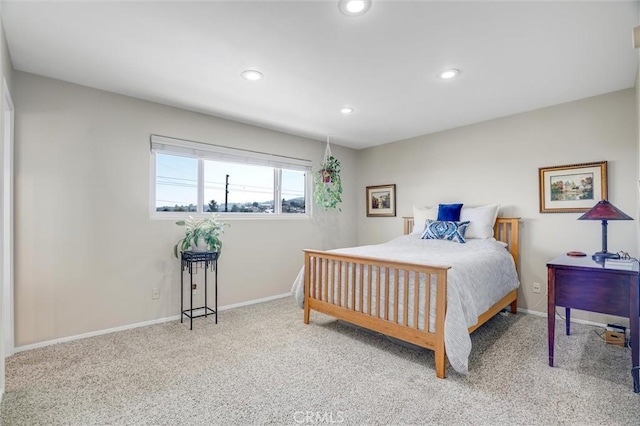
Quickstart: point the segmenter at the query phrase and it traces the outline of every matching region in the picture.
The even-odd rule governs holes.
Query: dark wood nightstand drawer
[[[555,269],[555,304],[559,306],[625,317],[629,317],[629,300],[619,296],[623,294],[628,294],[629,284],[629,274],[617,274],[611,273],[607,270],[601,272],[590,270],[586,273],[580,270],[564,269],[560,267]]]

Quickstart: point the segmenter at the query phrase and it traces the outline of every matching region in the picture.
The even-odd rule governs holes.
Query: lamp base
[[[619,259],[620,255],[616,253],[613,253],[605,251],[600,251],[602,252],[597,252],[592,255],[592,259],[597,262],[600,263],[604,263],[605,259]]]

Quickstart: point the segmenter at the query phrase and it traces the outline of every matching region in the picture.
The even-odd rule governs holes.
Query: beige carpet
[[[604,344],[589,326],[573,325],[574,336],[563,336],[559,323],[556,351],[556,368],[547,367],[546,319],[528,315],[498,316],[472,334],[473,348],[469,376],[459,375],[449,368],[447,380],[435,379],[433,353],[399,346],[382,337],[356,330],[325,316],[312,312],[312,325],[302,324],[302,311],[288,298],[222,312],[217,326],[210,319],[197,319],[191,332],[186,323],[173,322],[76,341],[17,354],[7,359],[7,387],[1,407],[1,425],[128,425],[375,424],[469,424],[480,425],[515,424],[640,425],[640,395],[632,393],[630,350]]]

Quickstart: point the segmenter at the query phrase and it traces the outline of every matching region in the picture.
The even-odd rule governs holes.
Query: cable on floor
[[[600,339],[604,341],[606,340],[604,336],[605,334],[605,332],[599,333],[597,329],[596,331],[594,328],[593,332],[599,337],[600,337]]]

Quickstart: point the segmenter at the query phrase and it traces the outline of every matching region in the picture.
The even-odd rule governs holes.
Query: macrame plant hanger
[[[339,210],[338,205],[341,201],[342,188],[340,176],[340,162],[332,154],[330,145],[329,136],[327,136],[327,142],[323,161],[320,169],[315,176],[315,181],[314,196],[317,204],[326,210],[331,210],[335,209]]]
[[[322,179],[324,183],[331,183],[331,173],[332,171],[331,166],[329,163],[330,159],[333,157],[332,154],[329,140],[329,136],[327,136],[327,142],[325,150],[324,157],[321,170],[323,174]]]

